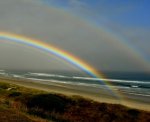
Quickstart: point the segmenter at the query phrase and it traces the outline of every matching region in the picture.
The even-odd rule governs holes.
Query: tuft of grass
[[[0,89],[7,89],[11,86],[10,85],[5,83],[1,83],[0,85]]]

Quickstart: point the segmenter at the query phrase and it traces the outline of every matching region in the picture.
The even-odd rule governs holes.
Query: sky
[[[59,48],[71,53],[76,56],[83,60],[98,70],[105,71],[150,72],[150,47],[149,49],[150,41],[150,13],[149,15],[150,7],[150,0],[78,0],[0,0],[0,31],[13,33],[36,39],[40,40],[47,43],[54,45]],[[80,70],[76,67],[51,54],[45,53],[37,49],[13,42],[0,39],[0,69],[23,70],[37,70],[35,71],[44,70],[48,71],[55,70],[70,70],[68,71]]]

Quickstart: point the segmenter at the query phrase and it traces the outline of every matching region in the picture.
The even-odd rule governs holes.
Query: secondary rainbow
[[[56,47],[41,41],[36,39],[33,39],[26,37],[15,34],[8,33],[4,32],[0,32],[0,37],[1,41],[3,38],[3,40],[12,41],[18,43],[19,43],[30,46],[36,48],[38,48],[40,50],[45,51],[54,55],[66,61],[82,70],[88,74],[93,77],[100,78],[101,83],[108,85],[106,86],[111,93],[116,96],[120,98],[118,94],[119,93],[116,93],[112,90],[111,89],[109,86],[111,84],[107,83],[107,80],[103,81],[102,80],[102,79],[106,79],[106,78],[102,72],[99,72],[94,68],[85,62],[73,55],[72,54],[65,51]]]

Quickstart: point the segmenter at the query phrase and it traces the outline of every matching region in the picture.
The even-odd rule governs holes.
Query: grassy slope
[[[18,121],[19,122],[34,122],[26,116],[18,112],[8,109],[4,108],[0,108],[0,120],[3,122],[14,122]]]
[[[9,84],[1,83],[0,84],[0,118],[1,122],[11,121],[12,122],[45,122],[48,120],[62,122],[112,122],[110,121],[119,122],[149,122],[150,120],[150,112],[147,112],[140,110],[128,108],[121,105],[111,104],[101,103],[95,102],[91,100],[84,99],[78,96],[75,96],[69,97],[59,94],[46,93],[46,92],[30,89]],[[47,120],[40,119],[43,118]]]

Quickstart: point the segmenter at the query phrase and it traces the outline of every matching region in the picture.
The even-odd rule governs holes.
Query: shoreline
[[[36,84],[36,81],[22,79],[18,79],[5,77],[0,77],[0,82],[1,82],[18,85],[23,87],[35,89],[48,92],[53,93],[63,94],[67,96],[72,96],[77,95],[82,97],[86,99],[88,99],[99,102],[115,104],[119,104],[123,105],[127,107],[143,110],[148,111],[150,111],[150,106],[148,102],[138,101],[135,100],[133,99],[124,100],[128,98],[126,98],[121,100],[119,100],[107,93],[106,94],[106,90],[100,89],[90,89],[90,87],[88,86],[82,86],[72,85],[60,83],[56,83],[52,82],[48,84],[46,84],[38,82]]]

